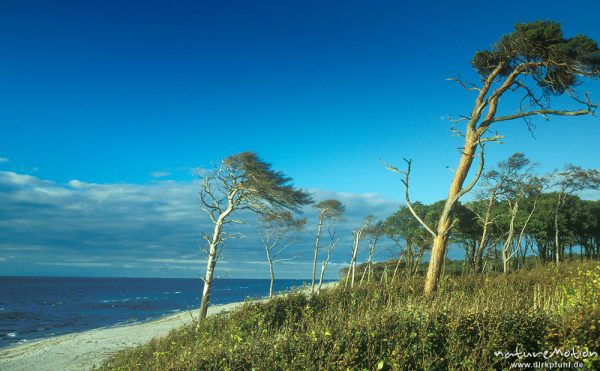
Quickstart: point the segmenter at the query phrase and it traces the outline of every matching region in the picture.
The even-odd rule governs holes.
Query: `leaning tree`
[[[312,202],[311,198],[307,193],[296,189],[290,184],[291,179],[280,172],[272,170],[270,164],[263,161],[253,152],[244,152],[223,159],[220,164],[209,170],[198,170],[197,175],[201,179],[200,186],[200,195],[201,207],[208,215],[214,226],[212,234],[201,234],[206,241],[207,265],[199,317],[201,319],[206,318],[210,297],[215,266],[221,254],[224,240],[235,235],[225,233],[223,229],[225,225],[232,223],[240,223],[241,219],[234,219],[233,215],[244,210],[265,214],[284,211],[299,211],[301,206]]]
[[[299,219],[295,219],[290,211],[283,211],[279,212],[272,212],[264,214],[260,213],[257,219],[257,227],[260,238],[264,245],[270,274],[269,297],[273,297],[273,292],[275,276],[273,266],[274,261],[286,248],[297,240],[297,235],[304,227],[306,223],[306,218]]]
[[[342,215],[345,210],[345,206],[340,201],[333,199],[328,199],[316,203],[313,207],[319,211],[319,214],[317,226],[315,247],[314,256],[312,277],[311,286],[311,291],[315,291],[315,281],[317,265],[317,261],[319,252],[319,245],[323,226],[328,222],[337,219],[342,219]]]
[[[472,112],[456,121],[467,122],[463,130],[455,129],[458,134],[464,138],[464,144],[460,152],[460,159],[453,176],[446,201],[435,230],[427,226],[434,240],[425,283],[425,293],[430,296],[437,288],[443,261],[448,243],[449,233],[453,225],[453,210],[460,197],[472,189],[481,173],[483,166],[483,143],[498,140],[503,137],[495,133],[488,135],[493,123],[523,119],[531,130],[533,123],[532,118],[538,116],[546,118],[553,116],[576,116],[593,114],[596,105],[592,103],[587,93],[582,96],[575,89],[582,78],[595,78],[600,74],[600,51],[596,42],[583,34],[565,39],[559,24],[549,20],[516,24],[513,32],[500,38],[491,49],[476,52],[472,60],[472,65],[481,77],[481,84],[472,84],[454,78],[465,89],[476,93]],[[498,114],[500,102],[514,102],[509,96],[516,95],[518,103],[511,114]],[[472,181],[465,185],[466,179],[476,155],[480,158],[481,163]],[[553,96],[564,96],[570,99],[570,104],[562,100],[553,103]],[[566,104],[562,109],[558,109],[551,103]],[[402,172],[408,174],[409,170]]]

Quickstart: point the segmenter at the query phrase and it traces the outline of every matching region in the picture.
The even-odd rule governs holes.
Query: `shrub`
[[[600,268],[596,262],[565,264],[516,272],[509,275],[453,276],[448,278],[444,289],[431,299],[422,297],[422,277],[398,280],[393,285],[371,282],[351,290],[341,286],[313,295],[297,292],[277,297],[265,302],[247,303],[237,311],[208,318],[197,326],[193,324],[174,331],[165,338],[156,339],[145,345],[118,353],[103,364],[102,369],[188,369],[217,370],[266,369],[270,370],[289,369],[499,369],[509,367],[516,357],[505,359],[494,352],[522,350],[531,351],[578,348],[599,352],[599,312],[596,299],[600,288]],[[587,359],[586,364],[591,367],[599,366],[597,357]],[[529,357],[528,362],[542,360]]]

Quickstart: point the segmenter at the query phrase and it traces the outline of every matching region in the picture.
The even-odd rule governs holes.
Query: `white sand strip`
[[[182,312],[156,320],[148,322],[118,327],[103,328],[38,340],[0,350],[0,371],[23,370],[88,370],[95,366],[99,366],[108,357],[123,349],[140,345],[146,343],[154,338],[166,336],[170,331],[192,321],[192,315],[196,318],[198,314],[197,310],[190,312]],[[241,306],[243,302],[209,306],[208,315],[212,315],[226,311],[231,311]],[[324,288],[333,286],[337,283],[332,282],[323,285]]]

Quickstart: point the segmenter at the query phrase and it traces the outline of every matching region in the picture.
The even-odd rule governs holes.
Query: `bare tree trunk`
[[[318,286],[317,291],[320,291],[323,281],[324,273],[329,262],[331,257],[331,254],[339,241],[339,239],[335,240],[334,241],[335,232],[333,232],[330,228],[329,230],[330,240],[329,245],[327,251],[327,255],[326,259],[322,263]]]
[[[204,284],[202,296],[199,317],[200,321],[201,320],[205,319],[207,315],[207,310],[209,305],[213,278],[214,274],[214,269],[217,261],[216,256],[216,246],[212,245],[209,253],[207,263],[206,274],[204,280]]]
[[[483,222],[481,239],[480,240],[476,255],[474,258],[475,262],[474,263],[475,273],[481,273],[482,269],[482,263],[483,253],[488,243],[489,226],[491,222],[491,214],[493,205],[496,198],[496,190],[494,189],[490,195],[486,208],[486,213]]]
[[[476,146],[476,139],[473,133],[468,133],[465,139],[465,147],[458,166],[455,172],[449,191],[448,196],[438,222],[437,231],[433,244],[425,282],[425,295],[432,295],[437,288],[447,247],[450,229],[452,224],[453,216],[453,210],[459,198],[461,190],[472,163]]]
[[[204,284],[199,316],[199,320],[204,320],[206,317],[209,304],[213,278],[214,276],[214,270],[218,257],[218,247],[221,242],[221,238],[222,228],[226,217],[233,211],[234,207],[231,201],[231,197],[230,195],[228,208],[220,214],[218,218],[216,219],[212,237],[209,245],[209,249],[205,279],[204,280]]]
[[[312,274],[311,291],[314,292],[315,286],[315,280],[317,264],[320,237],[322,228],[324,214],[321,212],[319,216],[319,221],[317,231],[315,247],[314,255],[313,270]]]
[[[560,259],[559,250],[560,246],[559,229],[559,225],[558,220],[561,201],[561,196],[559,193],[559,196],[556,207],[555,212],[554,222],[555,232],[555,261],[557,265],[560,263]]]
[[[378,239],[379,238],[375,237],[371,246],[368,261],[368,268],[369,270],[367,278],[367,282],[370,282],[373,271],[372,267],[373,259],[374,252],[377,245]]]
[[[393,283],[397,274],[399,267],[400,264],[403,256],[405,255],[406,251],[403,252],[399,255],[397,263],[395,267],[394,272],[391,279],[390,283]]]
[[[513,249],[509,249],[514,242],[514,225],[518,210],[518,201],[511,205],[510,214],[511,212],[511,217],[509,225],[509,230],[505,241],[502,248],[503,273],[508,273],[510,269],[509,262],[514,254]]]
[[[354,237],[354,243],[352,256],[350,266],[349,268],[345,286],[347,286],[350,279],[351,277],[351,287],[354,287],[355,269],[355,265],[360,239],[362,233],[360,229],[355,232]]]
[[[372,262],[375,246],[376,248],[377,242],[377,238],[375,238],[369,247],[369,254],[367,263],[365,268],[363,271],[359,285],[362,285],[363,279],[364,281],[365,276],[367,276],[367,282],[371,282],[370,281],[372,270]]]
[[[324,274],[326,268],[328,264],[330,259],[330,256],[329,253],[327,259],[323,262],[322,263],[321,269],[318,286],[317,291],[318,292],[321,290]]]
[[[359,282],[359,287],[361,286],[366,275],[368,270],[368,265],[365,265],[363,269],[363,271],[361,275],[361,278]]]
[[[274,279],[274,273],[272,260],[270,257],[270,253],[268,253],[268,261],[270,273],[270,280],[269,293],[269,297],[270,299],[273,295]]]

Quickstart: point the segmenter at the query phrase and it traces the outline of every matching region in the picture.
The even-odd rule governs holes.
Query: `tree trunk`
[[[496,190],[494,189],[490,195],[486,208],[486,213],[483,222],[481,239],[480,240],[476,255],[474,258],[475,262],[474,263],[475,273],[482,273],[482,263],[483,255],[484,251],[487,246],[488,242],[489,227],[490,223],[492,208],[496,198]]]
[[[514,227],[519,205],[517,200],[514,204],[514,206],[509,203],[510,207],[511,218],[509,225],[509,230],[505,241],[502,248],[503,273],[507,274],[510,269],[510,260],[514,254],[514,248],[512,247],[514,243]]]
[[[213,233],[209,247],[209,252],[207,262],[207,266],[202,296],[199,316],[199,320],[204,320],[207,315],[207,310],[209,305],[214,271],[218,257],[217,252],[218,247],[221,242],[221,236],[222,228],[226,218],[234,210],[234,205],[231,200],[232,196],[230,194],[229,201],[229,205],[227,209],[221,213],[215,223]]]
[[[345,286],[347,286],[350,278],[351,278],[351,287],[355,286],[354,285],[355,271],[355,264],[359,245],[360,239],[362,233],[360,229],[355,233],[354,239],[354,243],[352,256],[350,266],[349,268]]]
[[[273,294],[274,280],[274,273],[272,260],[270,257],[270,253],[268,253],[268,260],[270,275],[269,297],[270,298],[271,298]]]
[[[377,243],[377,238],[375,238],[369,247],[369,255],[366,267],[363,271],[363,272],[359,285],[362,285],[365,275],[367,276],[367,282],[370,282],[372,270],[372,262],[374,251],[376,247]]]
[[[321,289],[321,288],[323,281],[324,273],[329,262],[331,257],[331,254],[336,245],[338,241],[333,241],[333,236],[327,251],[327,255],[326,259],[322,263],[318,287],[317,289],[318,293]]]
[[[558,222],[560,206],[562,201],[562,198],[560,194],[559,194],[555,211],[554,223],[555,231],[555,261],[557,265],[560,263],[560,259],[559,250],[560,246],[559,229],[559,224]]]
[[[314,292],[315,286],[315,280],[317,264],[320,237],[322,228],[324,214],[321,212],[319,216],[319,221],[317,231],[315,247],[314,255],[313,270],[312,274],[311,291]]]
[[[207,262],[206,275],[205,275],[203,291],[199,316],[199,319],[202,320],[206,318],[207,314],[207,310],[209,305],[215,265],[217,260],[216,257],[216,246],[211,244]]]
[[[404,269],[405,272],[408,277],[412,276],[412,273],[414,269],[414,262],[415,258],[414,253],[414,248],[412,240],[411,242],[407,241],[406,244],[406,263]]]
[[[476,146],[476,142],[478,139],[474,133],[468,132],[465,138],[465,146],[458,166],[455,172],[444,207],[439,219],[437,229],[437,233],[434,240],[425,283],[425,295],[432,295],[437,288],[447,247],[450,229],[452,224],[453,214],[453,210],[459,198],[459,194],[472,164]]]
[[[405,252],[400,254],[398,258],[397,264],[396,264],[392,278],[390,282],[391,283],[393,284],[394,281],[398,271],[401,261],[403,256],[406,251]],[[406,266],[405,264],[405,268],[406,270]]]
[[[329,257],[326,261],[322,262],[322,265],[319,280],[317,291],[318,292],[320,292],[322,285],[324,274],[326,267],[329,261]]]

